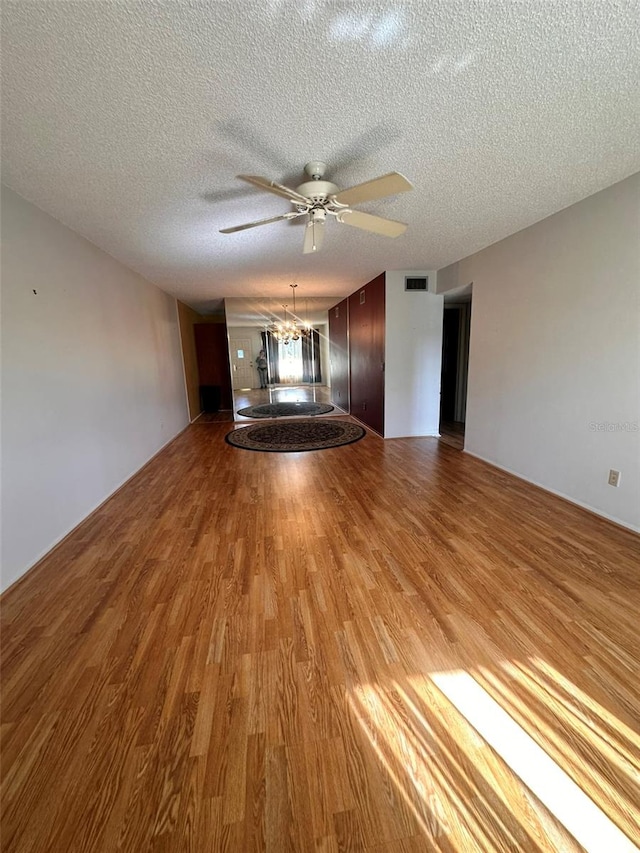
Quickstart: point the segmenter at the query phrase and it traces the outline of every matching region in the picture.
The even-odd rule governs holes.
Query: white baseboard
[[[187,425],[169,439],[143,463],[136,469],[128,475],[101,500],[90,509],[82,518],[77,521],[49,545],[28,565],[22,571],[20,575],[1,591],[2,596],[23,580],[27,575],[31,571],[81,525],[96,512],[134,477],[138,474],[160,454],[164,449],[181,435],[189,425]]]
[[[619,526],[636,533],[640,533],[640,527],[632,525],[618,518],[562,492],[551,488],[546,485],[532,479],[525,477],[520,473],[478,454],[463,448],[463,452],[498,469],[510,474],[525,482],[529,483],[572,504],[588,511]]]

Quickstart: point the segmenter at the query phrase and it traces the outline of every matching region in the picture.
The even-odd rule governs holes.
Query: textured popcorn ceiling
[[[299,296],[343,296],[384,269],[435,269],[454,261],[640,170],[639,3],[622,0],[463,0],[331,2],[324,0],[237,0],[233,2],[5,2],[2,7],[3,86],[2,177],[9,186],[166,290],[199,309],[211,309],[222,296],[285,296],[292,279],[300,282]],[[283,222],[231,235],[219,235],[218,229],[291,210],[288,202],[233,179],[241,171],[297,185],[307,160],[326,159],[330,179],[344,187],[396,169],[415,183],[415,192],[360,206],[364,210],[409,222],[408,232],[392,241],[329,221],[325,245],[320,255],[302,256],[302,224]]]

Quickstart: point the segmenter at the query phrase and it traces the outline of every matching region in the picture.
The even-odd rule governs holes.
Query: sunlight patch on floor
[[[557,685],[570,695],[575,703],[579,703],[584,707],[591,708],[598,719],[617,731],[620,737],[633,745],[640,756],[640,736],[626,725],[591,696],[587,695],[546,661],[540,658],[534,657],[529,659],[530,671],[536,671],[547,676],[552,685]]]
[[[573,781],[500,706],[469,674],[463,671],[430,673],[432,681],[444,695],[535,795],[589,853],[633,853],[638,849]]]
[[[581,760],[566,743],[566,728],[585,742],[621,774],[627,777],[631,786],[640,786],[640,737],[592,697],[586,695],[580,689],[543,661],[533,657],[528,663],[502,662],[501,669],[508,676],[510,688],[503,678],[481,667],[475,678],[515,720],[524,719],[526,727],[533,726],[537,732],[542,733],[546,743],[554,746],[567,762],[565,766],[556,753],[555,760],[565,767]],[[548,712],[553,712],[554,719],[564,721],[562,726],[549,726]],[[540,714],[540,699],[547,714],[547,722]],[[620,800],[620,791],[609,795]],[[633,808],[633,793],[629,807]],[[549,751],[543,743],[544,751]]]
[[[435,788],[428,768],[430,763],[425,746],[399,717],[382,691],[371,685],[362,685],[355,688],[349,696],[349,702],[378,759],[418,825],[422,836],[434,839],[440,836],[448,836],[448,828],[439,793]],[[451,790],[446,792],[455,805],[462,808],[462,802],[457,802],[455,792]],[[398,772],[400,765],[404,771],[405,779],[401,778]]]

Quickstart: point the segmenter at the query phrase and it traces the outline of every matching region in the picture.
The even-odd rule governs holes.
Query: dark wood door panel
[[[220,388],[220,408],[225,409],[232,409],[232,399],[227,332],[226,323],[194,324],[195,341],[199,374],[199,382],[200,386]]]
[[[384,272],[349,297],[349,332],[351,413],[383,436],[384,430],[384,335],[385,313],[385,277]]]

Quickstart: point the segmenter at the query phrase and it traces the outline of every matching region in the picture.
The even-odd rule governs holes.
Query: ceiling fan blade
[[[282,220],[289,220],[304,215],[306,211],[300,212],[290,212],[277,216],[241,225],[223,229],[220,229],[220,233],[227,234],[236,232]]]
[[[405,223],[373,215],[359,211],[355,211],[347,210],[340,213],[337,218],[342,223],[349,225],[384,236],[393,237],[398,237],[406,230],[407,226]]]
[[[264,190],[274,193],[291,201],[309,205],[309,200],[294,190],[278,183],[258,176],[244,175],[238,175],[237,177],[242,180],[250,183]]]
[[[396,171],[341,191],[335,195],[335,201],[349,206],[412,190],[413,186],[403,175]]]
[[[306,226],[305,231],[303,247],[303,254],[314,253],[320,250],[324,239],[325,227],[325,220],[314,220],[310,219]]]

